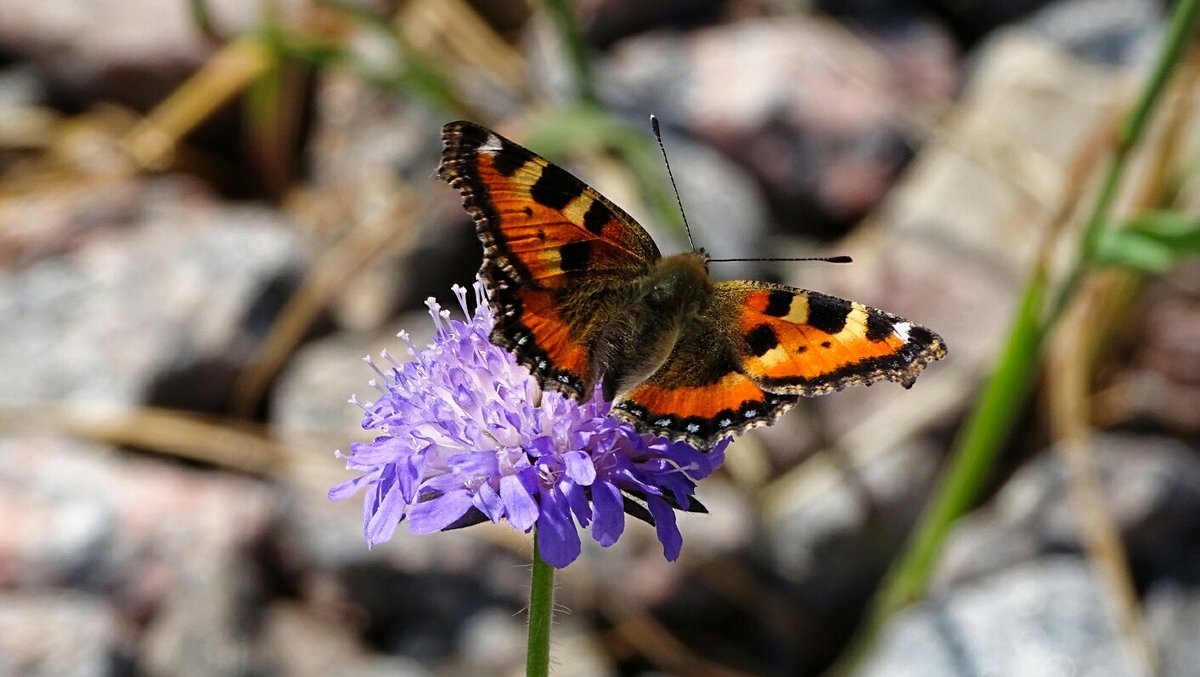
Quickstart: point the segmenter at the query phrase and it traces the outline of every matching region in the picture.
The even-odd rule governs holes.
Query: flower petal
[[[479,488],[474,498],[474,505],[490,519],[494,523],[498,523],[504,515],[505,509],[504,504],[498,492],[492,488],[490,482],[484,482]]]
[[[566,475],[574,482],[580,485],[589,486],[596,480],[596,470],[594,462],[588,454],[579,450],[562,453]]]
[[[451,525],[465,514],[473,505],[473,498],[470,491],[463,489],[446,493],[428,500],[423,500],[411,506],[408,513],[410,532],[417,534],[430,533],[441,530]]]
[[[581,552],[581,544],[576,527],[570,516],[570,511],[565,499],[556,490],[548,490],[541,493],[541,514],[537,523],[536,538],[538,550],[542,559],[556,568],[563,568],[575,560]]]
[[[521,531],[526,531],[538,521],[539,513],[539,506],[529,493],[518,475],[508,475],[500,478],[500,497],[504,504],[506,515],[510,524],[515,528]]]
[[[593,539],[602,546],[607,547],[616,542],[623,531],[624,523],[623,499],[619,489],[611,483],[605,482],[596,482],[591,488],[594,520],[591,529]]]
[[[404,518],[407,506],[402,494],[394,484],[390,486],[384,486],[379,489],[382,493],[376,504],[372,506],[372,513],[364,525],[365,538],[369,544],[378,544],[390,540],[398,523]],[[363,500],[369,504],[375,497],[370,496],[372,492],[368,491],[367,497]]]
[[[663,545],[664,558],[668,561],[674,561],[678,559],[682,546],[682,536],[678,529],[674,511],[667,502],[657,496],[646,496],[646,503],[655,520],[655,526],[658,539]]]

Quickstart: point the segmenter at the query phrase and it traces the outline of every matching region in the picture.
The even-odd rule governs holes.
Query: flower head
[[[380,393],[373,403],[357,402],[366,411],[362,427],[381,432],[372,442],[351,445],[346,467],[363,473],[334,487],[328,495],[338,501],[364,489],[364,533],[369,545],[388,541],[401,521],[407,520],[412,533],[426,533],[478,523],[505,521],[523,532],[537,526],[537,546],[543,559],[559,569],[573,561],[582,549],[576,526],[590,527],[592,537],[604,547],[613,544],[623,532],[625,511],[654,524],[667,560],[677,559],[683,541],[673,511],[698,509],[693,497],[695,482],[711,474],[723,461],[724,442],[705,454],[687,445],[638,433],[629,425],[607,416],[610,406],[597,391],[589,401],[577,403],[555,391],[542,391],[527,369],[519,365],[512,355],[487,339],[495,322],[480,282],[475,283],[476,309],[472,318],[463,287],[453,287],[468,322],[454,321],[432,298],[426,301],[437,329],[433,344],[419,351],[404,331],[399,334],[414,359],[401,363],[384,353],[385,369],[366,358],[382,379],[371,383]]]

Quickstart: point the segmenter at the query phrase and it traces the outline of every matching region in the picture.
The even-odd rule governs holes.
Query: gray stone
[[[857,675],[887,677],[960,677],[964,675],[1004,675],[1008,677],[1052,677],[1067,674],[1091,677],[1122,677],[1134,675],[1121,655],[1120,644],[1104,605],[1105,592],[1095,580],[1086,561],[1068,557],[1047,557],[950,589],[897,614],[886,625]]]
[[[914,441],[882,453],[852,452],[836,461],[827,455],[809,460],[804,469],[773,485],[763,497],[764,518],[772,535],[768,543],[777,567],[790,578],[798,580],[814,576],[836,576],[838,571],[846,571],[850,563],[835,559],[831,548],[845,558],[863,557],[863,552],[873,552],[878,556],[887,556],[877,547],[881,540],[899,542],[919,511],[937,473],[939,458],[934,448]],[[854,473],[854,482],[846,481],[846,473]],[[847,540],[863,541],[855,546]]]
[[[247,359],[263,318],[253,316],[254,305],[269,287],[300,264],[300,244],[296,234],[272,209],[250,206],[218,207],[187,183],[165,179],[136,186],[127,212],[98,212],[111,220],[92,224],[74,250],[55,257],[37,258],[20,267],[0,270],[0,381],[0,401],[25,405],[50,400],[77,405],[128,407],[148,400],[213,409],[226,404],[229,373]],[[94,219],[81,202],[73,213],[79,218]],[[170,374],[191,374],[170,386]]]
[[[106,493],[116,484],[118,473],[112,449],[64,438],[48,437],[1,437],[0,442],[0,513],[5,515],[6,528],[0,531],[0,585],[25,589],[45,589],[59,586],[96,584],[98,569],[112,546],[119,519],[118,510]]]
[[[1065,47],[1078,56],[1091,61],[1120,65],[1135,63],[1145,63],[1156,48],[1164,31],[1162,3],[1154,0],[1057,0],[1020,22],[1025,26]]]
[[[100,598],[77,592],[58,591],[45,593],[15,592],[0,593],[0,674],[27,677],[104,677],[121,673],[118,662],[127,649],[122,646],[122,629],[112,608]]]
[[[176,570],[177,579],[139,644],[139,665],[150,675],[190,677],[238,677],[256,672],[257,660],[253,650],[258,632],[262,601],[262,583],[255,578],[256,568],[243,557],[204,549],[203,561],[193,562]]]
[[[1200,644],[1197,640],[1200,635],[1200,591],[1195,586],[1187,587],[1182,584],[1164,581],[1152,587],[1144,598],[1144,612],[1146,627],[1159,651],[1158,674],[1166,676],[1180,676],[1194,674],[1200,664]]]
[[[828,22],[801,15],[736,21],[684,34],[653,32],[622,40],[600,64],[597,73],[606,100],[619,109],[642,115],[650,111],[693,134],[750,170],[765,188],[785,229],[801,232],[822,226],[822,219],[846,220],[860,216],[878,202],[907,158],[908,132],[903,122],[905,108],[915,103],[909,96],[928,94],[942,102],[951,94],[950,88],[906,87],[887,60],[858,37]],[[928,69],[944,68],[954,73],[954,60],[934,58],[922,61]],[[952,76],[930,80],[953,82]]]
[[[1187,446],[1173,439],[1138,435],[1097,434],[1093,438],[1093,456],[1107,510],[1123,538],[1131,562],[1145,579],[1194,575],[1187,567],[1197,557],[1200,534],[1196,516],[1200,514],[1200,461]],[[952,531],[941,560],[938,579],[944,585],[1004,569],[1029,558],[1052,552],[1081,551],[1077,514],[1065,483],[1065,470],[1058,454],[1042,454],[1016,472],[987,507],[976,512]]]
[[[51,3],[31,3],[18,0],[0,1],[0,44],[5,52],[33,62],[60,88],[79,98],[109,98],[143,108],[156,103],[204,61],[216,47],[197,28],[186,3],[163,3],[156,0],[62,0]],[[260,7],[237,0],[211,0],[203,4],[209,6],[218,30],[231,36],[260,24]],[[293,0],[280,1],[281,10],[288,11],[300,5]]]

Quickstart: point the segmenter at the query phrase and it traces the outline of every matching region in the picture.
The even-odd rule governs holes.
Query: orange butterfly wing
[[[769,424],[799,401],[799,395],[769,393],[744,374],[729,336],[728,313],[709,311],[686,324],[669,358],[653,375],[614,402],[613,415],[654,433],[674,439],[681,439],[700,449],[710,448],[721,438],[756,426]]]
[[[801,396],[819,395],[854,384],[866,384],[887,379],[909,387],[926,364],[945,355],[945,344],[937,334],[894,315],[834,296],[762,282],[733,281],[713,283],[706,308],[685,328],[667,362],[649,378],[614,404],[614,414],[659,434],[686,441],[699,448],[709,448],[721,438],[769,423],[796,404]]]
[[[632,217],[571,174],[525,148],[477,124],[461,121],[443,126],[444,151],[438,174],[459,191],[484,246],[484,260],[480,273],[490,291],[498,320],[491,339],[512,352],[542,383],[579,397],[589,397],[598,376],[591,349],[606,320],[621,307],[632,280],[644,275],[661,255],[652,239]]]
[[[816,292],[762,282],[734,281],[714,284],[714,296],[718,304],[736,308],[734,346],[742,371],[759,386],[770,392],[804,395],[819,395],[855,384],[868,384],[881,380],[896,381],[908,388],[927,364],[946,355],[945,343],[936,333],[892,314],[851,301]]]

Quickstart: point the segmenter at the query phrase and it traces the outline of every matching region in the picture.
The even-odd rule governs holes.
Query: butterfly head
[[[681,319],[695,315],[701,304],[712,289],[708,278],[707,255],[702,251],[688,252],[662,258],[657,263],[648,279],[644,299],[646,306],[667,315],[678,315]]]

